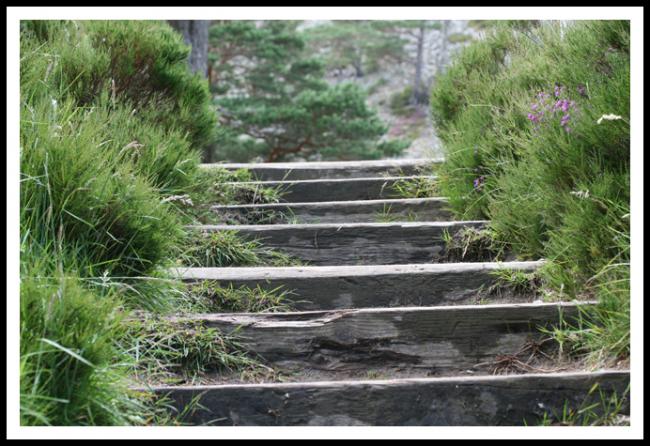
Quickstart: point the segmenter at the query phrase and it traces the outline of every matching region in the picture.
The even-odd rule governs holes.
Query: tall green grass
[[[158,418],[157,409],[129,390],[132,360],[117,343],[127,333],[123,319],[132,309],[163,310],[173,308],[175,296],[182,295],[159,271],[172,263],[186,234],[183,217],[168,197],[191,191],[196,180],[201,148],[211,142],[216,122],[205,80],[191,74],[187,66],[188,49],[168,24],[152,21],[25,21],[21,23],[20,221],[21,235],[21,423],[25,425],[88,425],[147,424]]]
[[[601,302],[588,327],[575,328],[576,342],[606,362],[627,354],[629,345],[629,273],[629,253],[630,142],[629,115],[630,86],[629,21],[581,21],[564,28],[556,23],[535,23],[498,26],[483,39],[466,47],[444,74],[436,80],[431,96],[431,109],[434,122],[445,149],[446,161],[438,173],[441,195],[447,196],[457,217],[467,219],[490,219],[492,232],[500,242],[523,259],[546,258],[549,262],[542,272],[543,278],[561,298],[596,297]],[[604,115],[616,115],[612,120],[600,119]]]
[[[97,425],[130,424],[129,415],[138,404],[126,387],[123,377],[126,371],[115,358],[124,357],[113,345],[114,337],[122,331],[115,296],[98,296],[83,287],[76,277],[38,277],[39,271],[29,268],[21,282],[20,304],[21,322],[21,360],[20,364],[21,382],[21,423],[25,425],[35,424],[42,425],[58,424],[75,425],[92,424]]]

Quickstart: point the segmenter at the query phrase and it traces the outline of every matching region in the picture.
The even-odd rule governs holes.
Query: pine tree
[[[357,78],[361,78],[367,73],[376,71],[383,63],[392,62],[402,62],[404,54],[404,46],[408,41],[399,37],[385,32],[376,22],[368,21],[336,20],[328,24],[313,27],[303,32],[307,42],[312,50],[321,52],[328,69],[333,70],[353,67]]]
[[[222,127],[217,145],[217,157],[239,161],[262,157],[268,161],[286,160],[292,157],[308,157],[319,156],[325,159],[374,159],[397,154],[409,144],[400,141],[378,143],[388,129],[374,111],[367,107],[365,93],[355,84],[341,84],[331,87],[324,79],[324,65],[321,60],[308,56],[304,39],[296,30],[297,22],[270,21],[257,24],[251,21],[222,21],[214,24],[210,30],[211,80],[219,108]]]

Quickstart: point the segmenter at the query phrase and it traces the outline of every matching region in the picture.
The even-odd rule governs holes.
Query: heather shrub
[[[545,258],[549,261],[543,272],[545,281],[563,298],[617,296],[609,300],[608,314],[624,315],[608,322],[626,326],[624,307],[630,302],[617,280],[626,281],[629,258],[625,241],[629,236],[629,160],[630,147],[629,110],[630,86],[629,23],[624,21],[582,21],[565,27],[549,22],[497,26],[485,39],[475,42],[462,51],[449,69],[435,83],[431,96],[431,109],[437,131],[444,145],[446,161],[438,172],[441,195],[447,196],[457,218],[489,218],[494,236],[523,259]],[[614,351],[605,340],[600,345],[591,338],[593,348]],[[611,302],[616,302],[619,311],[613,311]],[[613,259],[622,267],[612,268]]]

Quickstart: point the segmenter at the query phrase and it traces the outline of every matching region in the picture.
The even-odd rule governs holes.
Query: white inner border
[[[206,438],[252,438],[257,439],[280,438],[481,438],[643,438],[643,118],[643,7],[638,7],[8,7],[7,12],[7,296],[7,438],[176,438],[183,439]],[[631,427],[325,427],[20,427],[19,422],[19,170],[19,20],[26,19],[202,19],[207,18],[231,19],[306,20],[339,19],[377,20],[414,19],[460,20],[477,19],[536,19],[547,20],[622,19],[631,20],[631,178],[631,231],[632,317],[631,366],[632,372]]]

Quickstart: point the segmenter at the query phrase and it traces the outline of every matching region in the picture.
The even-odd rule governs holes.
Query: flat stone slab
[[[539,331],[540,326],[549,328],[560,323],[560,314],[568,322],[578,315],[578,307],[591,303],[533,303],[529,304],[484,305],[433,307],[378,308],[311,312],[198,314],[179,317],[166,317],[171,323],[198,322],[207,327],[214,327],[227,334],[236,334],[247,350],[259,356],[276,370],[289,373],[311,368],[344,373],[379,366],[384,369],[425,370],[430,374],[436,374],[462,371],[492,360],[498,355],[513,355],[520,351],[528,341],[546,336]]]
[[[307,202],[339,201],[387,199],[400,197],[394,186],[400,181],[427,178],[435,181],[436,176],[406,176],[402,177],[378,177],[335,179],[318,179],[283,181],[230,182],[222,183],[231,187],[259,187],[278,188],[282,193],[282,201],[287,202],[294,202],[298,203]]]
[[[630,381],[629,371],[604,370],[595,372],[584,372],[468,377],[373,380],[203,386],[153,387],[153,391],[160,395],[168,395],[175,407],[180,410],[198,396],[200,405],[185,418],[187,423],[218,425],[303,426],[350,426],[359,425],[382,426],[457,426],[538,425],[544,415],[561,414],[566,401],[571,408],[580,408],[600,401],[599,391],[589,395],[592,386],[597,385],[605,395],[616,394],[622,397]],[[629,413],[629,400],[625,398],[622,413]]]
[[[248,240],[259,240],[265,246],[292,256],[312,265],[347,265],[378,264],[382,265],[439,262],[445,251],[445,233],[452,235],[465,228],[484,228],[487,221],[463,221],[458,222],[378,223],[339,223],[305,224],[251,225],[212,225],[192,226],[191,228],[206,232],[233,230]]]
[[[282,286],[286,290],[292,290],[292,306],[297,310],[321,310],[353,308],[443,305],[474,303],[480,289],[493,283],[495,279],[493,272],[499,269],[511,269],[523,271],[533,271],[542,265],[542,261],[527,262],[493,262],[390,265],[327,266],[195,268],[173,268],[171,273],[188,282],[211,280],[217,281],[223,285],[244,286],[272,289]]]
[[[213,211],[229,220],[234,220],[241,223],[257,224],[292,223],[304,224],[313,223],[365,223],[387,221],[443,221],[452,219],[452,214],[447,209],[448,201],[444,198],[432,198],[398,199],[368,200],[335,201],[304,203],[286,203],[251,205],[233,205],[229,206],[217,205],[212,207]]]
[[[385,176],[414,175],[423,169],[441,162],[443,160],[421,159],[395,159],[391,160],[347,161],[312,162],[255,163],[229,163],[201,164],[202,168],[220,167],[229,170],[245,169],[250,171],[254,177],[261,181],[299,180],[325,178],[355,178]]]

